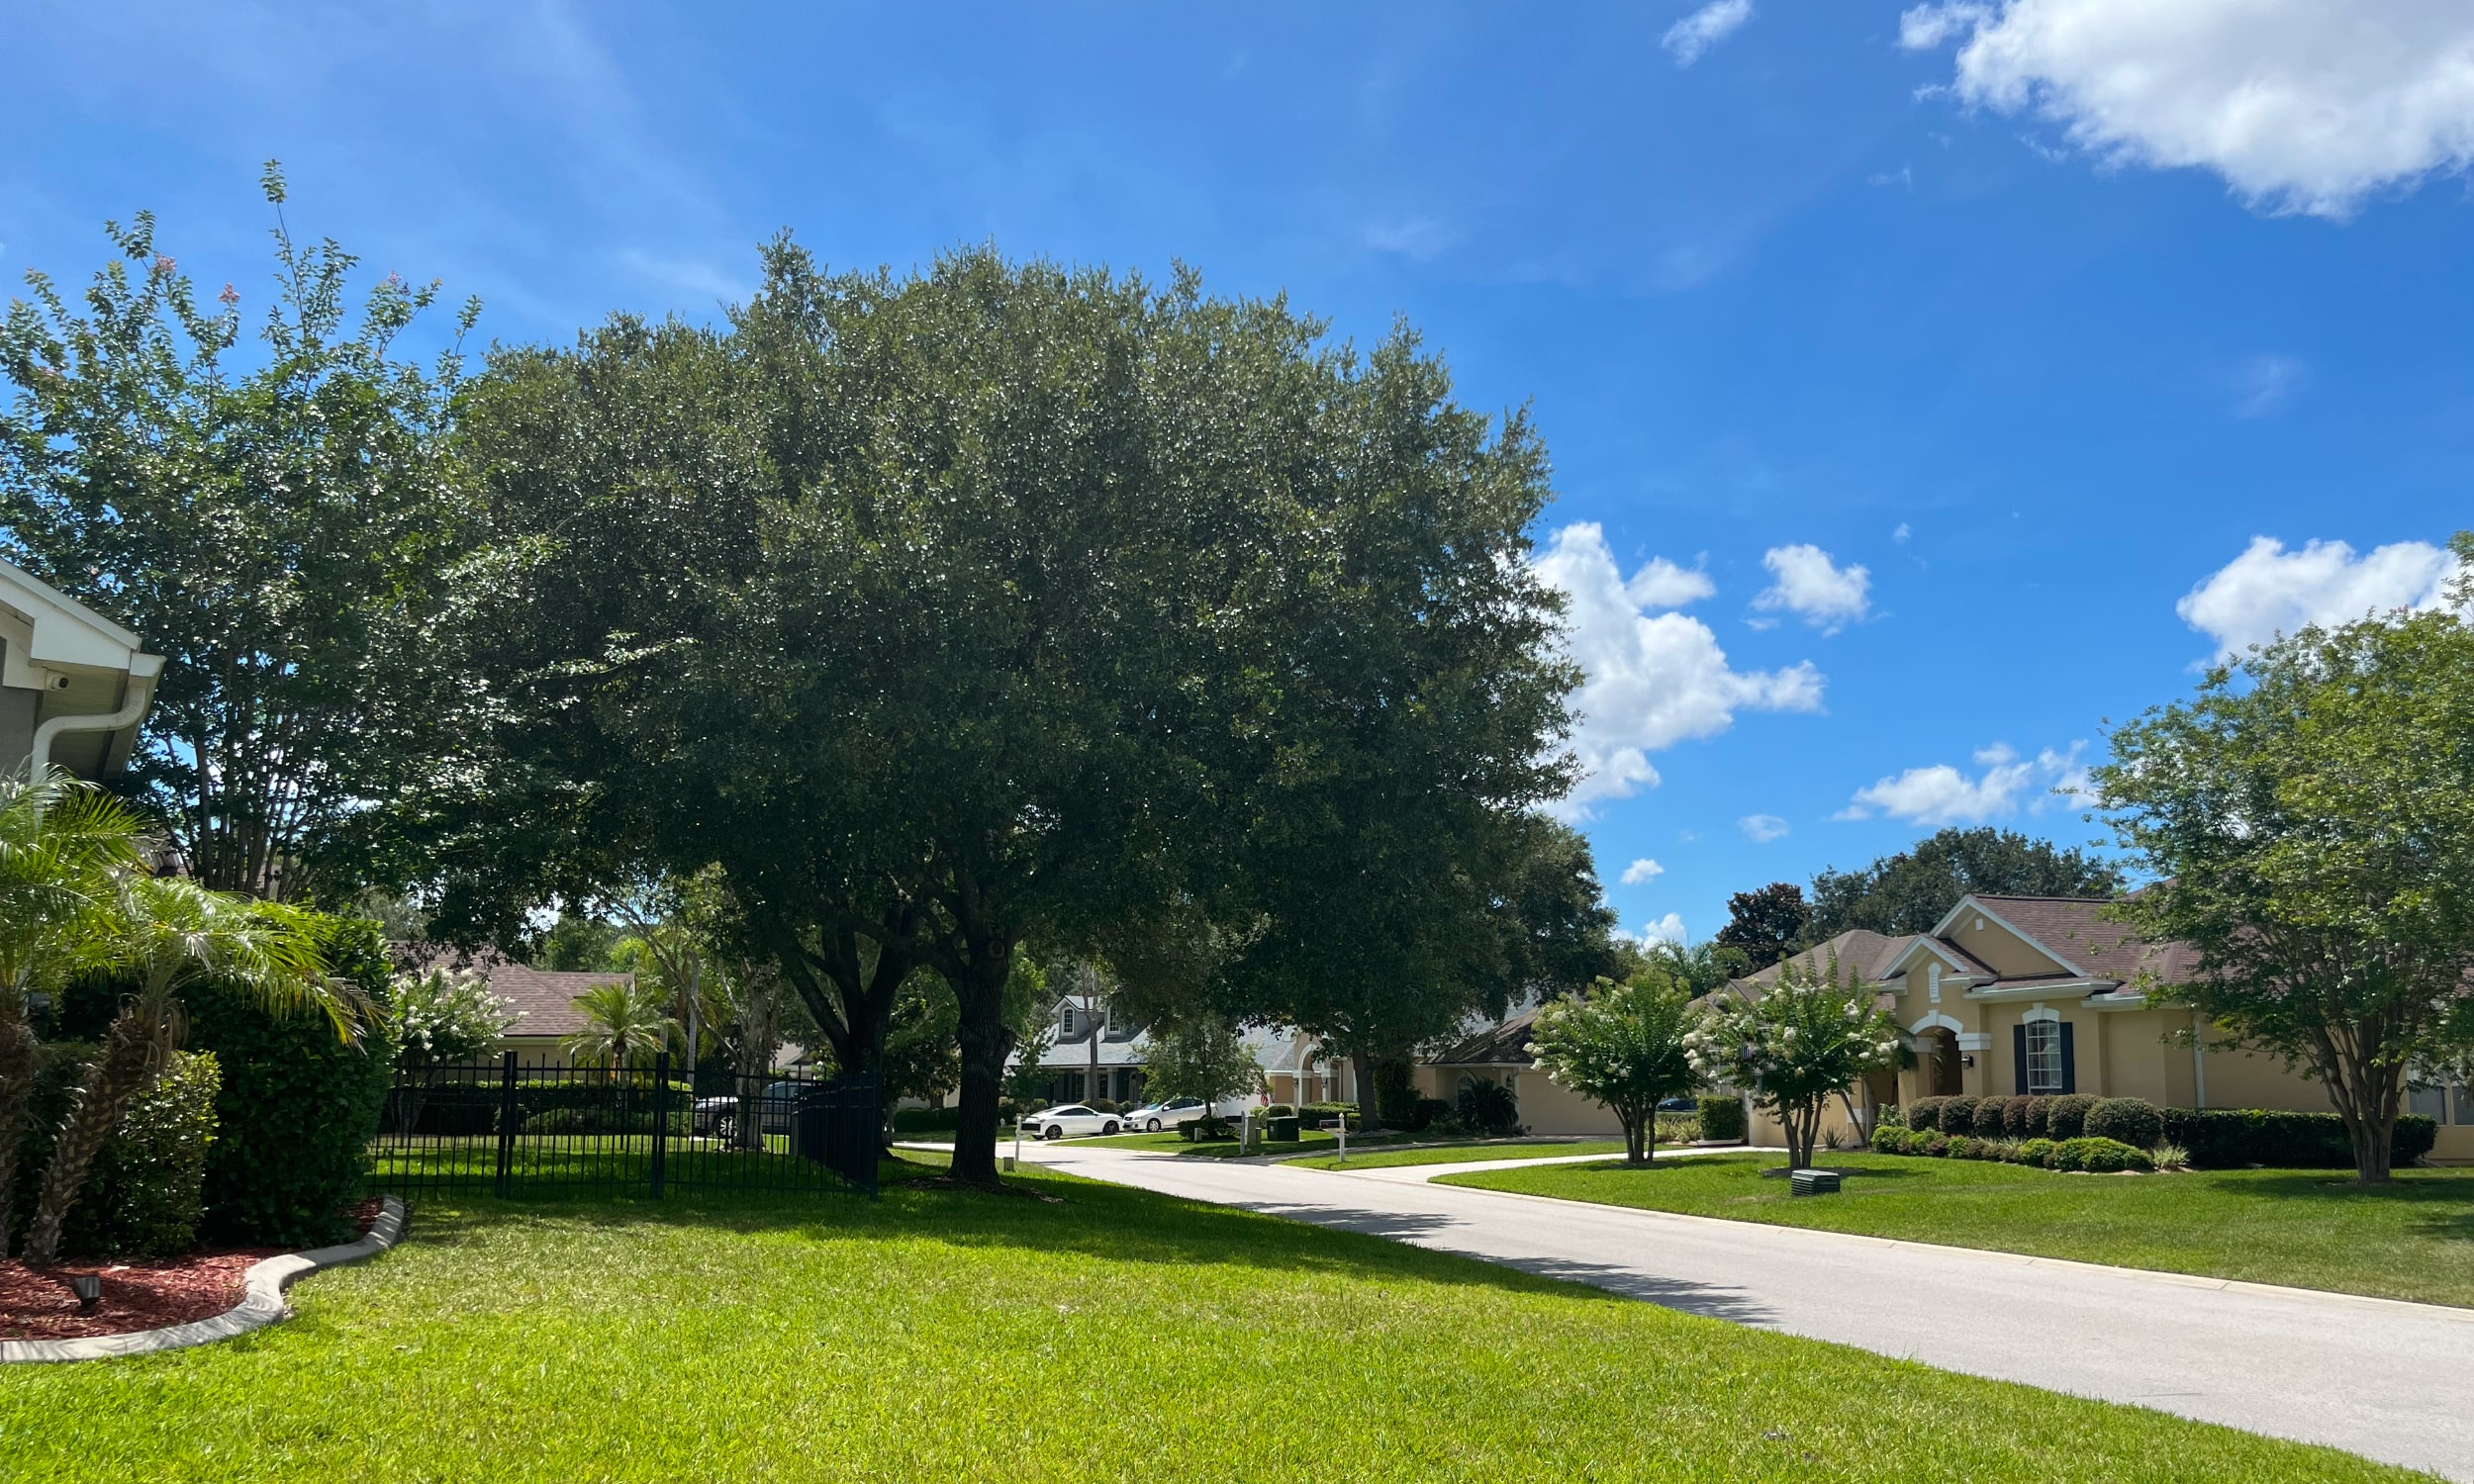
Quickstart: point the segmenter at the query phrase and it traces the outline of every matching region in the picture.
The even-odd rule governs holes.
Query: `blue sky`
[[[1451,362],[1473,406],[1531,405],[1555,457],[1560,500],[1538,535],[1551,572],[1575,592],[1575,648],[1596,677],[1580,741],[1598,772],[1578,806],[1625,926],[1714,931],[1729,891],[1867,860],[1948,822],[2001,822],[2080,843],[2097,832],[2046,789],[2101,753],[2106,723],[2186,692],[2196,661],[2287,622],[2431,599],[2448,531],[2474,521],[2474,299],[2465,166],[2474,143],[2474,14],[2417,0],[2040,0],[1909,8],[1863,0],[1547,7],[1260,5],[1221,15],[1166,7],[667,8],[508,3],[479,7],[7,7],[13,136],[0,156],[0,272],[83,277],[101,258],[100,220],[150,207],[185,269],[263,296],[262,159],[286,161],[296,230],[337,236],[370,265],[483,297],[486,336],[562,339],[613,309],[704,316],[752,281],[756,240],[787,225],[833,264],[909,266],[960,240],[1159,274],[1183,258],[1222,293],[1286,293],[1359,338],[1405,315]]]

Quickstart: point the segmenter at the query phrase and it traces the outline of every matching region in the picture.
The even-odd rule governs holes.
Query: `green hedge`
[[[2059,1142],[2047,1158],[2046,1166],[2059,1171],[2118,1172],[2126,1170],[2153,1171],[2153,1159],[2145,1150],[2107,1137],[2089,1136]]]
[[[2352,1168],[2352,1146],[2339,1115],[2332,1112],[2166,1109],[2161,1110],[2162,1139],[2186,1149],[2195,1167],[2226,1168],[2253,1165],[2298,1168]],[[2409,1114],[2398,1117],[2393,1138],[2393,1163],[2407,1166],[2429,1153],[2435,1142],[2437,1123],[2426,1116]]]
[[[642,1123],[641,1132],[650,1132],[651,1076],[643,1071],[621,1072],[616,1081],[589,1081],[582,1076],[524,1077],[520,1073],[515,1092],[520,1127],[531,1132],[541,1115],[556,1112]],[[412,1116],[417,1135],[439,1137],[478,1137],[496,1132],[504,1090],[501,1080],[456,1079],[412,1085],[397,1093],[396,1117]],[[675,1118],[689,1112],[693,1101],[689,1082],[672,1077],[668,1107]],[[573,1132],[568,1122],[541,1125],[541,1131]],[[608,1132],[623,1132],[614,1125]]]
[[[314,1247],[348,1237],[353,1231],[344,1211],[365,1192],[370,1143],[393,1075],[394,1045],[382,1029],[369,1028],[355,1044],[340,1043],[331,1022],[314,1012],[277,1019],[212,981],[185,992],[189,1049],[214,1052],[224,1078],[217,1105],[221,1133],[208,1160],[202,1238],[213,1244]],[[332,974],[354,983],[374,1002],[385,1002],[390,969],[377,923],[357,919],[320,918],[319,946]]]
[[[203,1207],[202,1186],[217,1127],[218,1066],[212,1054],[175,1054],[153,1091],[133,1101],[90,1168],[87,1182],[63,1230],[62,1251],[69,1255],[171,1256],[193,1249]],[[11,1200],[15,1215],[11,1230],[22,1236],[29,1222],[53,1140],[95,1050],[91,1043],[68,1042],[48,1044],[40,1051],[31,1128],[21,1150],[17,1190],[0,1194]]]
[[[1742,1142],[1747,1136],[1747,1126],[1743,1102],[1739,1096],[1702,1095],[1696,1101],[1701,1140],[1711,1142]]]
[[[898,1134],[911,1134],[928,1132],[951,1131],[958,1129],[959,1107],[898,1108],[892,1115],[893,1129]]]
[[[2085,1132],[2085,1121],[2089,1112],[2099,1100],[2091,1094],[2070,1093],[2051,1097],[2046,1102],[2046,1135],[2057,1143],[2082,1136]]]
[[[2132,1097],[2102,1098],[2087,1112],[2083,1132],[2086,1137],[2108,1139],[2141,1150],[2152,1148],[2164,1138],[2163,1123],[2157,1108],[2144,1099]]]

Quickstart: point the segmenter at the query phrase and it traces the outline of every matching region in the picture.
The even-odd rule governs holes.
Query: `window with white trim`
[[[2031,1094],[2053,1094],[2063,1091],[2062,1044],[2061,1025],[2057,1019],[2032,1019],[2025,1025],[2028,1071],[2027,1091]]]

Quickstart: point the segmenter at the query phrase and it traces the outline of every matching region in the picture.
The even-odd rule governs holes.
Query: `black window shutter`
[[[2014,1054],[2016,1076],[2015,1086],[2018,1093],[2026,1094],[2031,1088],[2026,1027],[2024,1023],[2014,1027]]]
[[[2066,1094],[2075,1092],[2075,1065],[2073,1028],[2071,1022],[2063,1021],[2060,1026],[2061,1091]]]

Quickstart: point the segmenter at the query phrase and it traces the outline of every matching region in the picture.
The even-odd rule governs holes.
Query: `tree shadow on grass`
[[[553,1227],[601,1232],[793,1233],[823,1244],[873,1240],[931,1241],[974,1250],[1007,1248],[1045,1254],[1189,1267],[1229,1266],[1350,1278],[1384,1277],[1615,1301],[1641,1300],[1698,1315],[1760,1325],[1775,1317],[1733,1289],[1668,1280],[1628,1268],[1555,1259],[1502,1260],[1457,1250],[1440,1236],[1451,1219],[1336,1205],[1264,1203],[1248,1208],[1223,1206],[1078,1178],[1033,1172],[1019,1178],[1056,1200],[1030,1202],[1008,1194],[918,1188],[911,1179],[889,1180],[879,1200],[845,1193],[674,1190],[658,1201],[639,1191],[552,1189],[502,1202],[485,1194],[434,1196],[415,1206],[408,1241],[455,1248],[488,1244],[512,1227]]]

